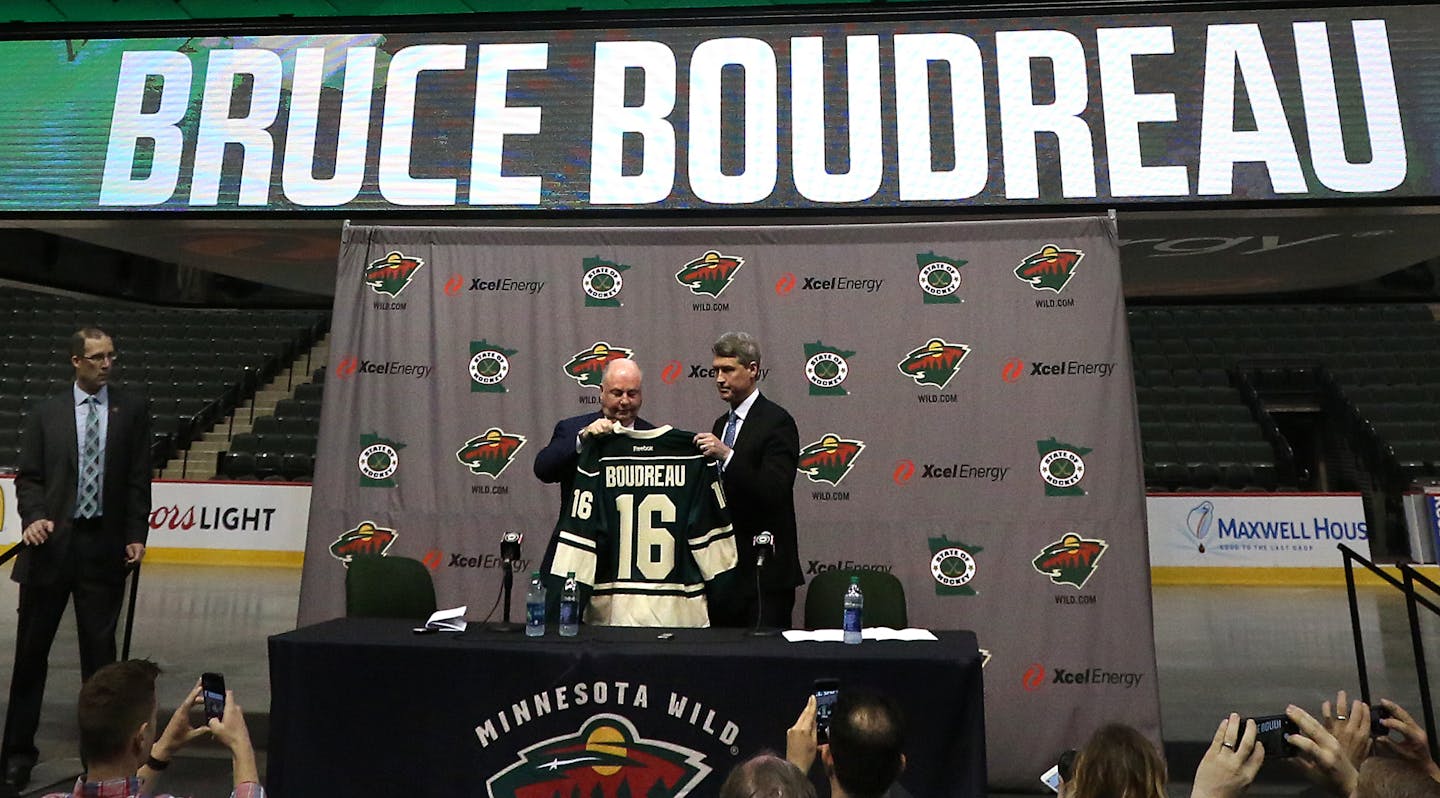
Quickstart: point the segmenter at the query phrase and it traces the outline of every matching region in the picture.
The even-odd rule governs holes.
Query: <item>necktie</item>
[[[101,461],[100,420],[100,405],[97,397],[91,395],[84,402],[88,407],[79,477],[79,493],[78,516],[82,518],[92,518],[98,516],[101,510],[100,495]]]
[[[731,411],[725,428],[723,432],[722,441],[726,447],[733,447],[736,435],[739,420],[737,414],[733,411]]]

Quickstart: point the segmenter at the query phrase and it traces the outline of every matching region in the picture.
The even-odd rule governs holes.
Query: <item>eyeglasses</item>
[[[95,365],[101,365],[108,361],[112,363],[117,362],[119,358],[118,353],[112,352],[106,353],[99,353],[92,355],[86,355],[81,357]]]

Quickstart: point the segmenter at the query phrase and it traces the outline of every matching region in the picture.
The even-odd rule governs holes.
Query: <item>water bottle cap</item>
[[[541,572],[537,570],[538,571],[532,571],[531,576],[532,580],[538,580],[541,576]]]
[[[850,579],[850,583],[853,585],[858,585],[858,576],[851,576]]]

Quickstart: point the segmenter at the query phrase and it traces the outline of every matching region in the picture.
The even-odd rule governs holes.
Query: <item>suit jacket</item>
[[[11,578],[19,583],[50,584],[66,573],[72,559],[82,575],[121,580],[126,572],[124,547],[131,542],[147,542],[151,507],[151,437],[148,399],[132,391],[111,386],[109,390],[108,419],[103,467],[102,526],[100,534],[77,539],[72,529],[76,500],[79,456],[72,389],[41,401],[27,417],[22,433],[19,467],[15,480],[17,506],[23,528],[36,520],[50,519],[55,528],[44,545],[23,547],[17,558]]]
[[[754,591],[756,558],[753,545],[753,537],[766,529],[774,535],[775,556],[767,562],[760,576],[760,587],[766,591],[791,589],[804,582],[798,555],[793,489],[798,467],[799,437],[795,421],[787,411],[761,394],[753,404],[735,440],[730,461],[723,471],[723,481],[739,551],[739,581],[749,593]],[[721,438],[728,418],[728,412],[714,421],[713,434]]]
[[[556,424],[550,441],[536,456],[533,468],[536,477],[546,483],[557,483],[561,484],[559,511],[557,520],[564,517],[573,488],[575,469],[579,457],[575,444],[579,432],[594,421],[602,418],[602,413],[598,411],[564,419]],[[542,563],[542,573],[548,573],[555,549],[555,539],[552,533]],[[654,425],[637,416],[635,427],[642,430],[653,429]]]

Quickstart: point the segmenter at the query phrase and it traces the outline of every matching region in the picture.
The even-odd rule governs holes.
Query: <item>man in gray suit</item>
[[[38,757],[35,741],[47,675],[49,650],[68,601],[74,600],[83,679],[116,659],[115,635],[127,571],[144,557],[151,500],[150,422],[148,400],[136,393],[107,385],[117,356],[111,337],[98,328],[84,328],[72,335],[69,352],[76,379],[70,389],[44,400],[29,413],[22,432],[20,461],[15,483],[24,547],[19,554],[11,576],[20,585],[15,659],[1,755],[6,783],[23,788]]]

